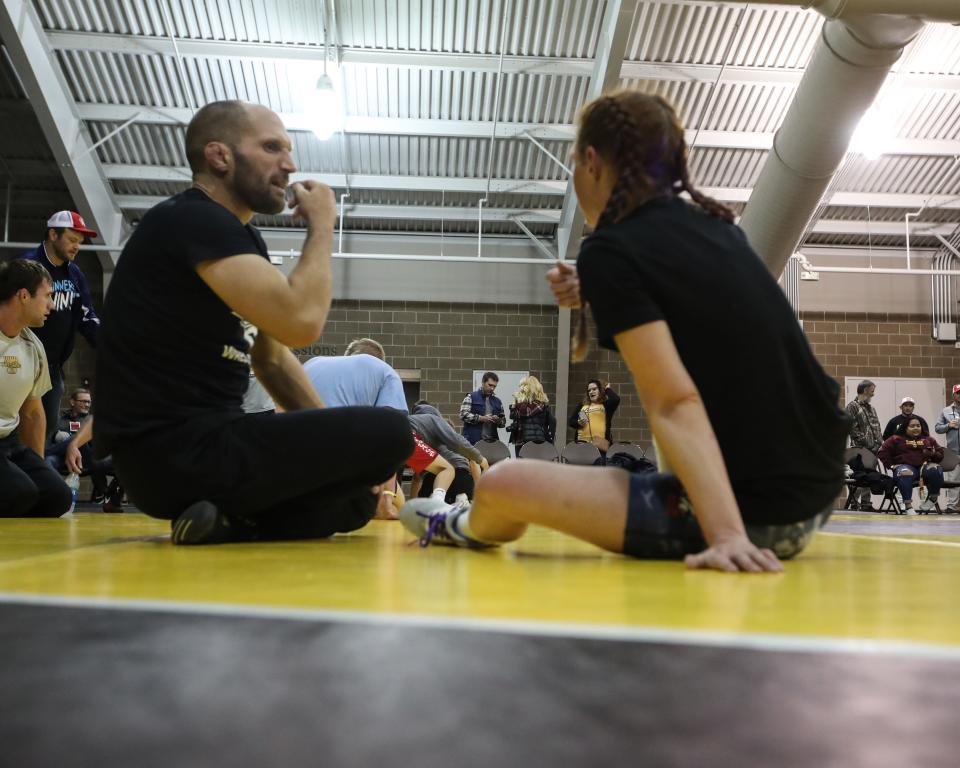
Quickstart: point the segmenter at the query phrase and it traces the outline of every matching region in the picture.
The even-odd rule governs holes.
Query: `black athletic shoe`
[[[212,502],[201,500],[187,507],[176,520],[172,521],[171,542],[176,545],[195,545],[227,543],[254,540],[252,526],[244,525],[242,521],[232,520],[218,510]]]
[[[115,478],[110,484],[105,498],[102,505],[102,509],[106,513],[123,512],[123,501],[124,491]]]

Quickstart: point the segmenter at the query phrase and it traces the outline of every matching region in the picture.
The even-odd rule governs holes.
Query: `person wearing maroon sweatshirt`
[[[878,454],[879,458],[885,466],[893,471],[894,477],[902,496],[907,514],[915,514],[912,504],[912,490],[915,479],[919,477],[927,489],[927,498],[921,505],[922,510],[935,509],[938,496],[943,483],[943,470],[937,462],[943,460],[944,450],[924,429],[919,418],[913,415],[905,420],[898,428],[897,432],[883,442]]]

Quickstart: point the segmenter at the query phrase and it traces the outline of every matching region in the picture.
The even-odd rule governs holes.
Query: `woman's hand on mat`
[[[745,536],[739,536],[717,543],[700,553],[686,556],[684,561],[687,569],[711,569],[729,572],[783,572],[783,565],[771,550],[758,548]]]
[[[570,308],[580,308],[579,278],[575,266],[567,262],[557,261],[555,266],[546,273],[546,278],[559,306]]]

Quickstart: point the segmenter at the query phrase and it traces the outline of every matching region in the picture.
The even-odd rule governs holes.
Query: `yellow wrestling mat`
[[[420,549],[397,522],[375,521],[359,532],[325,541],[185,547],[170,546],[168,524],[134,513],[119,515],[85,513],[59,520],[0,520],[0,591],[10,599],[33,596],[125,601],[136,600],[273,609],[314,610],[368,614],[424,616],[453,620],[494,620],[685,631],[916,642],[960,646],[960,613],[952,584],[960,583],[960,517],[941,521],[949,533],[911,533],[911,526],[937,518],[873,517],[860,526],[869,530],[873,521],[895,526],[896,535],[821,533],[801,557],[787,564],[786,574],[757,576],[685,571],[679,563],[638,561],[610,554],[552,531],[535,528],[513,546],[471,552],[441,545]],[[863,521],[863,517],[838,515],[836,521]]]

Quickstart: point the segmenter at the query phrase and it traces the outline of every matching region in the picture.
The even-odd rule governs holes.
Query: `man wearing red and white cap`
[[[43,398],[48,437],[57,424],[64,387],[63,367],[72,353],[75,336],[78,330],[92,346],[96,346],[100,321],[94,309],[86,279],[75,260],[84,238],[97,236],[96,232],[86,226],[83,219],[78,213],[67,210],[54,213],[47,222],[45,239],[38,248],[19,257],[40,262],[48,271],[53,279],[53,308],[44,326],[35,330],[42,343],[48,358],[52,388]]]
[[[911,418],[915,417],[920,421],[923,435],[929,435],[929,428],[927,422],[920,416],[914,413],[915,405],[915,401],[911,396],[906,396],[901,400],[900,407],[901,413],[890,420],[885,427],[883,434],[883,440],[887,439],[896,433],[902,423]]]
[[[946,435],[947,447],[956,453],[960,453],[960,384],[955,384],[952,389],[952,402],[943,409],[934,428],[937,433]],[[944,489],[943,493],[946,505],[946,512],[960,512],[960,489],[953,489]],[[944,472],[944,479],[950,481],[960,481],[960,465],[950,472]]]

